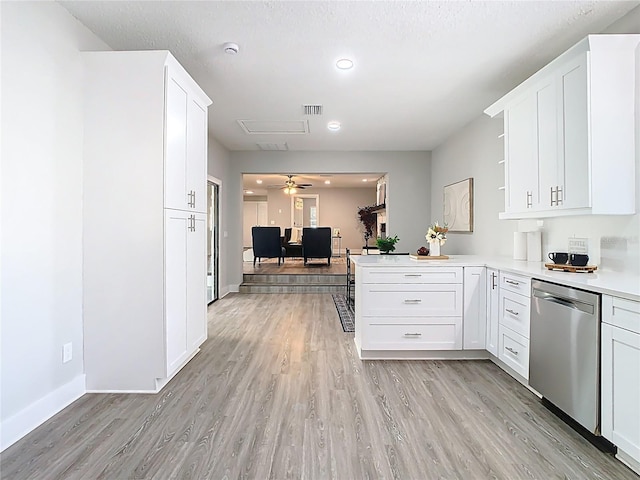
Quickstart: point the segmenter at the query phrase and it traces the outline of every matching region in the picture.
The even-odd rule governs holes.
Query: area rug
[[[345,294],[332,294],[333,299],[339,316],[342,327],[344,332],[350,333],[355,331],[354,313],[347,303]]]

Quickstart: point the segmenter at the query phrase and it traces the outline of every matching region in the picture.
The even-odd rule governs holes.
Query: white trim
[[[223,298],[230,293],[231,293],[229,286],[225,286],[224,288],[221,288],[219,292],[220,298],[221,299]],[[239,288],[238,289],[239,291]]]
[[[19,412],[3,421],[0,427],[0,451],[4,450],[16,442],[72,403],[86,393],[86,388],[85,375],[82,373],[69,382],[57,388]]]

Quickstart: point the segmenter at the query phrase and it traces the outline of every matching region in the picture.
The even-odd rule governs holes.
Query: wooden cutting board
[[[410,254],[410,258],[414,259],[415,260],[444,260],[449,259],[449,256],[444,255],[436,256],[420,255],[414,254]]]
[[[567,264],[562,264],[546,263],[545,267],[550,270],[556,270],[575,273],[580,272],[592,273],[597,270],[597,266],[593,265],[581,266],[575,266]]]

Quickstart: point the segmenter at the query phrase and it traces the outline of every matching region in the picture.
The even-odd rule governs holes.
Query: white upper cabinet
[[[206,213],[207,123],[207,103],[198,93],[191,80],[186,80],[184,72],[174,61],[168,61],[165,70],[166,93],[165,130],[166,153],[165,158],[165,208],[184,210]]]
[[[640,35],[590,35],[485,110],[491,117],[504,113],[505,135],[505,212],[500,214],[500,218],[526,218],[589,214],[635,214],[635,167],[636,163],[634,102],[636,85],[635,50],[640,41]]]

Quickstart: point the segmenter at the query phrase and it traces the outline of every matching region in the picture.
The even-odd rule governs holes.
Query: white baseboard
[[[3,451],[59,412],[86,393],[86,389],[85,374],[80,374],[71,381],[51,392],[14,415],[2,421],[0,427],[0,451]]]

